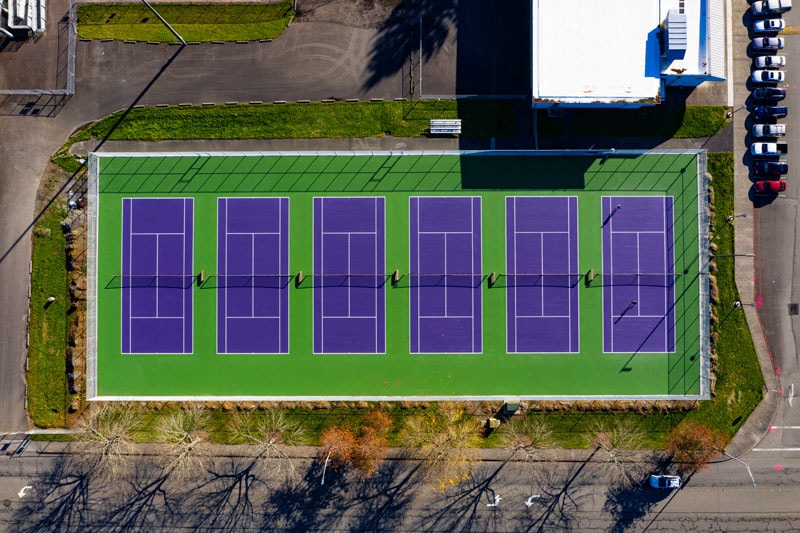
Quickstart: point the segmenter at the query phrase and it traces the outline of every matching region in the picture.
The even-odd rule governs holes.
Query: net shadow
[[[490,284],[494,288],[517,288],[530,287],[575,288],[584,278],[584,274],[499,274],[495,282]]]
[[[425,287],[432,288],[436,287],[441,288],[467,288],[471,289],[478,288],[482,285],[487,276],[480,274],[407,274],[401,276],[393,286],[395,288],[421,288]]]
[[[391,276],[380,274],[371,275],[365,274],[324,274],[322,275],[314,274],[305,276],[312,283],[301,282],[302,285],[298,284],[298,288],[302,286],[318,288],[355,288],[378,289],[385,287]]]
[[[197,277],[193,275],[176,275],[172,276],[158,275],[115,275],[106,284],[103,288],[110,289],[143,288],[174,289],[190,289],[194,284]]]
[[[213,275],[207,277],[199,286],[203,289],[230,288],[241,288],[248,289],[253,288],[270,289],[274,289],[278,290],[287,288],[294,278],[294,275]]]

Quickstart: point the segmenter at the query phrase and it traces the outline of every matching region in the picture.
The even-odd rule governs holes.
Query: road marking
[[[33,488],[32,486],[25,485],[18,493],[19,498],[21,498],[25,496],[26,494],[26,490],[30,489],[34,489]]]
[[[789,404],[791,408],[792,406],[792,401],[794,390],[794,386],[791,382],[789,391],[790,390],[788,398]]]
[[[753,448],[752,451],[757,452],[764,452],[787,451],[800,451],[800,447],[788,447],[784,448]]]
[[[772,428],[777,429],[800,429],[800,426],[772,426]]]

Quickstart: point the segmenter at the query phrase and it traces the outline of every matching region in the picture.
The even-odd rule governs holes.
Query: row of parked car
[[[788,153],[788,144],[777,140],[786,136],[786,125],[776,121],[788,115],[788,106],[778,104],[786,97],[786,89],[775,86],[785,80],[784,72],[778,69],[786,65],[786,57],[776,53],[785,46],[784,38],[776,35],[786,27],[781,14],[791,9],[791,0],[764,0],[751,3],[751,13],[754,19],[751,30],[759,36],[753,38],[751,42],[753,51],[759,54],[754,61],[754,69],[751,74],[751,82],[757,86],[752,92],[753,99],[759,103],[753,108],[751,116],[756,123],[752,127],[751,133],[757,140],[750,145],[750,152],[754,159],[753,167],[754,191],[761,194],[774,194],[786,190],[786,182],[780,178],[788,173],[788,164],[780,159]]]

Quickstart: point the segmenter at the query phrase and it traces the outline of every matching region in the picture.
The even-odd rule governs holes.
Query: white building
[[[640,106],[660,103],[667,86],[695,86],[706,81],[721,81],[725,79],[725,24],[723,0],[532,0],[532,101],[535,108],[555,105],[589,107],[596,106]]]

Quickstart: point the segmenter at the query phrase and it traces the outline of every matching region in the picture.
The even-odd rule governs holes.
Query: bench
[[[448,134],[452,135],[457,134],[461,134],[462,128],[462,123],[461,119],[430,119],[430,134]]]

